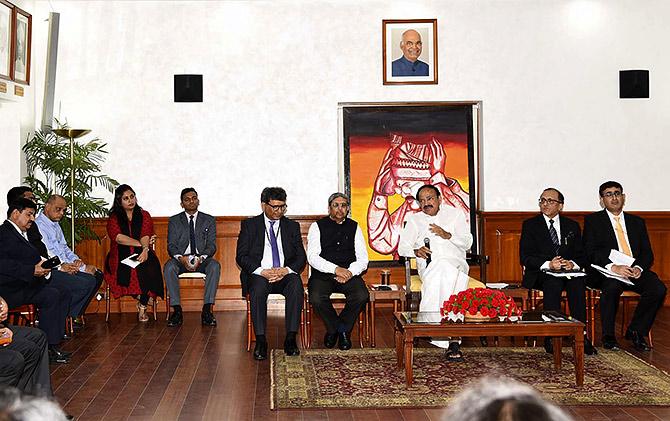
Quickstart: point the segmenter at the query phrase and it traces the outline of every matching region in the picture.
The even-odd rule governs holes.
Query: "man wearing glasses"
[[[539,199],[540,214],[523,222],[520,243],[520,261],[524,269],[522,286],[529,289],[538,289],[543,291],[543,305],[545,310],[560,311],[562,290],[566,291],[571,316],[585,324],[586,318],[585,285],[583,273],[577,273],[585,268],[587,264],[581,238],[581,231],[578,222],[558,214],[563,210],[564,198],[563,194],[555,188],[547,188],[542,193]],[[589,340],[585,338],[584,349],[587,356],[598,353]],[[544,348],[549,353],[553,353],[552,338],[545,338]]]
[[[286,191],[280,187],[266,187],[261,193],[261,206],[263,213],[255,217],[242,221],[236,252],[236,261],[241,269],[242,292],[245,297],[248,292],[250,299],[251,315],[256,341],[253,357],[257,360],[267,359],[267,342],[265,334],[267,314],[267,298],[270,293],[285,295],[285,317],[286,335],[284,343],[285,355],[295,356],[300,354],[296,340],[296,335],[299,328],[304,292],[300,274],[306,263],[306,256],[302,241],[299,224],[285,217],[286,207]]]
[[[651,350],[645,339],[649,332],[659,309],[663,304],[667,288],[654,272],[650,270],[654,258],[645,223],[642,218],[623,212],[626,197],[619,182],[609,181],[602,184],[599,189],[600,202],[604,210],[585,216],[584,231],[584,240],[587,257],[591,263],[603,267],[633,284],[629,285],[619,280],[596,273],[593,276],[594,285],[600,288],[602,292],[600,297],[603,346],[607,349],[615,350],[620,348],[614,333],[615,319],[620,297],[624,290],[631,290],[639,293],[641,297],[625,335],[626,339],[632,340],[634,348],[641,352]]]
[[[340,350],[347,350],[351,348],[350,333],[361,311],[370,297],[361,273],[367,269],[368,261],[367,250],[360,227],[356,222],[347,217],[349,210],[349,197],[339,192],[331,195],[328,200],[328,216],[313,223],[309,229],[307,259],[313,270],[309,280],[309,301],[324,321],[326,328],[324,342],[325,348],[333,348],[337,342]],[[343,293],[346,298],[346,305],[338,316],[329,297],[333,293]]]
[[[425,184],[418,189],[416,197],[422,211],[407,216],[405,227],[401,230],[398,251],[400,255],[408,257],[417,257],[417,268],[422,282],[420,312],[438,312],[449,297],[467,289],[469,280],[468,276],[469,266],[466,260],[466,253],[472,245],[473,238],[463,212],[459,209],[447,205],[441,206],[440,191],[435,185]],[[463,361],[459,340],[435,340],[431,342],[436,346],[448,348],[446,355],[448,361]]]

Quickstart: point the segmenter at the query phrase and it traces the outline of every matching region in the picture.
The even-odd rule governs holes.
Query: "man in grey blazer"
[[[191,187],[183,189],[181,193],[181,206],[185,211],[170,217],[168,228],[168,252],[171,257],[164,266],[164,275],[173,311],[168,321],[168,326],[173,327],[181,325],[183,321],[182,309],[180,303],[179,274],[190,272],[198,272],[206,274],[204,301],[201,317],[202,325],[216,326],[216,320],[212,311],[220,276],[220,263],[212,257],[216,251],[216,222],[213,216],[198,211],[199,201],[196,190]]]

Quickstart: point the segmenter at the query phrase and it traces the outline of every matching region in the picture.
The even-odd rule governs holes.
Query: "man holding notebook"
[[[603,210],[586,216],[584,224],[584,240],[587,256],[590,263],[604,268],[612,273],[630,281],[633,285],[605,275],[600,272],[595,272],[592,277],[595,286],[599,287],[602,291],[600,299],[603,345],[606,349],[615,350],[620,347],[614,334],[615,319],[620,297],[624,290],[631,290],[639,293],[641,297],[625,335],[638,351],[649,351],[650,347],[645,340],[653,323],[658,310],[663,304],[667,288],[654,272],[650,270],[654,257],[644,220],[640,217],[623,212],[626,197],[621,184],[615,181],[609,181],[602,184],[599,189],[600,202]],[[626,259],[622,254],[630,258]]]

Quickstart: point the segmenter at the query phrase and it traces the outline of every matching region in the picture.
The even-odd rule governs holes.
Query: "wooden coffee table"
[[[561,370],[562,337],[573,337],[576,382],[577,386],[583,386],[584,374],[584,324],[578,321],[570,319],[556,322],[526,322],[522,321],[514,322],[462,323],[421,321],[422,318],[434,320],[439,318],[439,313],[395,312],[395,340],[397,365],[401,369],[404,365],[407,387],[411,386],[413,382],[413,360],[414,338],[423,337],[441,337],[520,336],[530,336],[553,337],[553,355],[555,370]]]

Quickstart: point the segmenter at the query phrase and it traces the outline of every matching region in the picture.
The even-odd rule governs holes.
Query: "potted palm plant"
[[[101,165],[105,162],[106,146],[98,137],[85,142],[73,141],[73,165],[70,156],[70,140],[56,136],[53,132],[37,130],[23,147],[27,166],[27,175],[23,181],[32,188],[36,196],[44,203],[51,194],[59,194],[67,198],[70,196],[70,181],[71,171],[74,170],[74,194],[76,199],[75,206],[68,207],[68,212],[74,212],[75,220],[74,243],[87,239],[101,240],[88,224],[91,218],[107,216],[108,203],[102,198],[93,196],[94,188],[101,187],[112,193],[119,182],[109,176],[101,173]],[[68,243],[72,246],[71,218],[62,218],[60,223]],[[56,120],[58,128],[67,128],[67,121],[63,124]]]

